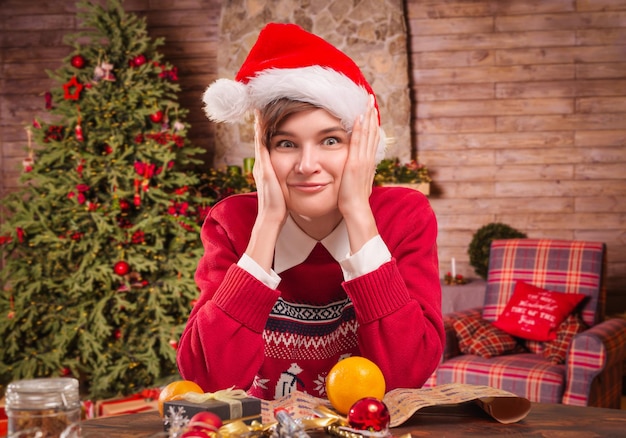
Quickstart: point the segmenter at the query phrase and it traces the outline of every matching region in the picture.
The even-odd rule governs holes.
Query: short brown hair
[[[271,103],[260,111],[260,128],[262,136],[262,140],[265,146],[269,147],[272,138],[282,123],[290,116],[299,112],[319,108],[312,104],[305,102],[293,100],[286,98],[281,98]]]

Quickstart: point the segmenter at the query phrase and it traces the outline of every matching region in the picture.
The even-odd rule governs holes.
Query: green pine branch
[[[165,41],[148,36],[145,19],[125,12],[119,0],[109,0],[104,7],[85,1],[78,2],[82,30],[66,36],[65,42],[74,49],[59,69],[47,72],[57,85],[50,90],[50,117],[35,116],[28,150],[33,159],[20,178],[22,189],[1,201],[9,216],[0,229],[0,255],[7,261],[0,274],[0,338],[4,339],[0,355],[0,386],[21,378],[68,375],[78,378],[85,395],[98,398],[131,393],[176,375],[174,341],[179,337],[198,292],[193,277],[202,249],[198,234],[205,210],[216,200],[203,194],[201,178],[189,170],[203,162],[198,157],[203,151],[188,141],[187,111],[178,104],[177,70],[156,50]]]

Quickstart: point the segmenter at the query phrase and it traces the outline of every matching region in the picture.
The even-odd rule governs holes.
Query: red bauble
[[[170,339],[169,342],[170,346],[174,349],[177,350],[178,348],[178,342],[176,340],[172,339]]]
[[[122,333],[120,329],[116,329],[113,334],[115,339],[117,340],[121,339],[122,335]]]
[[[197,431],[210,431],[215,432],[222,426],[223,422],[219,416],[212,412],[206,411],[202,411],[194,415],[190,420],[188,427],[190,430]]]
[[[81,69],[85,66],[86,62],[85,58],[80,55],[76,55],[71,58],[71,65],[76,68]]]
[[[144,64],[145,64],[147,60],[145,56],[146,55],[140,54],[133,58],[132,63],[135,67],[139,67]]]
[[[122,276],[128,274],[129,270],[130,272],[130,267],[128,263],[124,261],[118,261],[114,266],[114,272],[118,275]]]
[[[367,397],[359,400],[353,404],[348,414],[348,421],[351,427],[357,430],[375,431],[376,432],[388,429],[390,422],[390,414],[386,405],[378,399],[373,397]]]
[[[159,110],[159,111],[156,112],[150,115],[150,118],[154,123],[158,123],[162,121],[164,116],[163,112]]]
[[[179,436],[182,438],[209,438],[209,435],[205,432],[203,430],[187,429]]]

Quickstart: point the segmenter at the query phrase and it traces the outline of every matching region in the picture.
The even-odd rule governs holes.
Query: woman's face
[[[347,157],[350,137],[343,127],[339,119],[322,109],[315,108],[292,114],[280,125],[270,140],[269,148],[271,162],[282,189],[287,208],[291,213],[309,221],[326,221],[334,227],[341,219],[338,207],[338,194]],[[299,218],[294,217],[297,223]]]

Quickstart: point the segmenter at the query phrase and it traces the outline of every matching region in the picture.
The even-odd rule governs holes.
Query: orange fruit
[[[334,365],[327,376],[325,384],[327,396],[331,404],[336,411],[341,414],[346,415],[354,403],[359,400],[366,397],[372,397],[382,400],[385,393],[386,386],[384,376],[379,367],[372,361],[363,357],[357,356],[354,356],[341,360]]]
[[[160,416],[164,416],[164,404],[166,401],[181,400],[183,395],[189,392],[193,392],[203,394],[204,392],[200,386],[193,381],[185,380],[180,380],[169,383],[161,391],[158,400],[158,408]]]

